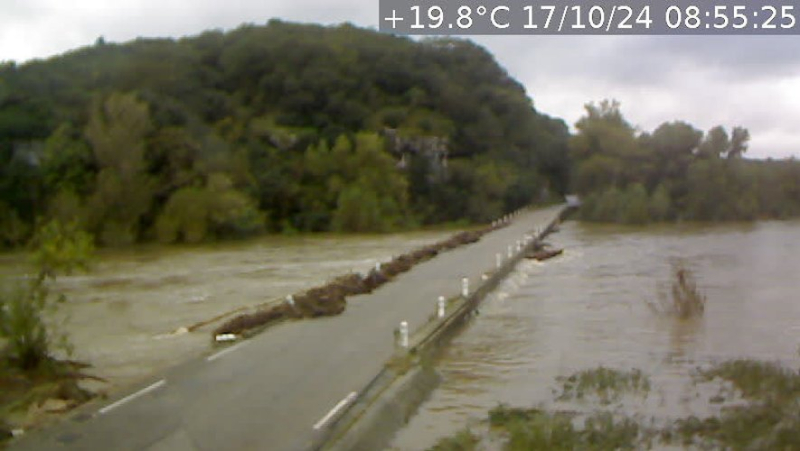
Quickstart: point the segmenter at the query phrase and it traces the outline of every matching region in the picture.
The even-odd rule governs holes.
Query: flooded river
[[[455,232],[430,231],[395,235],[351,236],[327,235],[288,237],[276,236],[244,241],[196,246],[144,246],[126,250],[102,250],[90,274],[59,278],[59,287],[70,299],[62,310],[68,317],[63,326],[75,348],[75,359],[91,363],[95,367],[88,372],[108,379],[114,385],[122,385],[187,359],[208,349],[211,339],[210,326],[191,333],[170,333],[239,308],[253,306],[309,288],[341,274],[366,271],[377,263],[421,246],[446,238]],[[0,274],[15,276],[24,271],[24,258],[19,255],[0,256]]]
[[[668,226],[639,229],[566,223],[549,241],[566,249],[563,256],[544,262],[523,261],[509,279],[485,301],[479,314],[445,351],[437,367],[445,380],[395,438],[391,450],[423,450],[439,439],[486,418],[487,411],[501,403],[517,407],[554,407],[555,378],[602,365],[623,370],[638,368],[650,376],[654,389],[646,398],[619,408],[631,413],[669,419],[692,414],[703,415],[710,413],[707,393],[700,394],[688,376],[696,367],[733,358],[752,358],[779,362],[797,368],[800,360],[800,221],[718,226]],[[670,264],[678,260],[693,270],[707,301],[704,317],[694,320],[678,320],[654,313],[645,301],[657,301],[659,292],[669,288]]]

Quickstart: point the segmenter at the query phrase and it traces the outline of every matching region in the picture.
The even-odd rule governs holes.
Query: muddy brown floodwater
[[[70,299],[61,311],[68,316],[64,327],[75,349],[74,358],[94,365],[89,373],[107,378],[111,384],[96,388],[104,389],[125,384],[199,354],[210,347],[209,327],[190,333],[171,333],[177,330],[241,307],[252,306],[306,289],[348,272],[365,272],[377,263],[419,247],[444,239],[456,232],[430,231],[404,234],[364,236],[340,236],[328,235],[289,237],[276,236],[237,242],[198,246],[144,246],[126,250],[102,250],[90,274],[59,278],[58,285]],[[0,256],[0,274],[15,276],[24,271],[24,259],[20,254]]]
[[[523,261],[513,274],[482,304],[480,314],[447,348],[437,366],[445,380],[394,439],[391,450],[422,450],[444,437],[486,418],[487,411],[501,403],[516,407],[564,407],[555,401],[556,377],[602,366],[626,370],[636,367],[651,377],[652,392],[618,407],[623,413],[665,419],[714,413],[709,396],[692,383],[689,375],[695,368],[736,357],[774,361],[797,369],[800,359],[800,221],[717,226],[661,226],[642,229],[567,223],[548,241],[566,249],[564,255],[545,262]],[[668,286],[670,262],[679,259],[695,272],[699,286],[708,298],[703,318],[683,321],[656,315],[645,302],[657,300],[658,292]]]

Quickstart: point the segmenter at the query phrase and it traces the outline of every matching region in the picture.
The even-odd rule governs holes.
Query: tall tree
[[[730,149],[731,143],[728,134],[722,126],[716,126],[708,131],[698,149],[698,156],[705,158],[719,158],[725,156]]]
[[[89,201],[91,209],[90,225],[104,243],[114,245],[133,243],[139,236],[142,217],[149,210],[154,190],[153,180],[146,174],[145,149],[145,139],[151,128],[148,107],[133,94],[124,94],[114,93],[106,101],[96,104],[85,131],[99,169],[95,190]]]
[[[733,128],[731,138],[731,145],[727,157],[731,159],[740,158],[747,150],[750,137],[749,131],[746,128],[739,126]]]

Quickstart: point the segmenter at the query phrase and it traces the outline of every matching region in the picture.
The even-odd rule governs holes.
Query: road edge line
[[[136,392],[121,399],[98,410],[98,415],[102,415],[107,413],[118,407],[119,407],[141,396],[157,389],[166,384],[166,380],[162,379],[147,387]]]

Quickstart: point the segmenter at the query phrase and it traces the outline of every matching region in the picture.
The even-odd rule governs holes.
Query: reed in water
[[[706,298],[700,291],[697,286],[696,279],[693,272],[688,267],[681,263],[676,263],[672,265],[671,289],[668,294],[663,291],[659,293],[658,301],[647,301],[648,306],[655,312],[659,314],[675,316],[682,319],[694,318],[702,316],[705,310]]]

